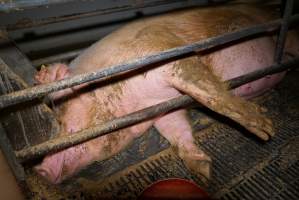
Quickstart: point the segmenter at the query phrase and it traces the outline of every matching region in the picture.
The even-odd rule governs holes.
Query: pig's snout
[[[61,182],[61,177],[64,159],[64,152],[59,152],[61,153],[56,154],[46,157],[42,163],[43,164],[37,165],[39,166],[34,167],[34,169],[38,175],[39,174],[42,177],[49,182],[53,184],[57,184]]]
[[[49,182],[55,184],[59,183],[58,177],[56,174],[56,177],[52,169],[48,167],[42,166],[37,166],[34,168],[37,173]]]
[[[88,148],[84,145],[78,145],[62,151],[49,156],[45,157],[43,161],[40,165],[35,167],[35,171],[49,182],[54,184],[58,184],[71,175],[72,175],[79,171],[81,168],[86,166],[91,163],[94,159],[93,154],[87,151]]]

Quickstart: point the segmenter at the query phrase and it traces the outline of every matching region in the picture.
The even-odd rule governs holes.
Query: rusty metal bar
[[[252,27],[246,28],[219,36],[214,37],[188,45],[183,46],[166,50],[149,56],[136,59],[129,63],[114,66],[92,72],[86,73],[68,78],[58,81],[47,84],[41,85],[36,86],[12,93],[0,96],[0,109],[13,105],[31,100],[45,95],[49,93],[78,85],[84,83],[96,80],[105,80],[118,74],[122,74],[126,72],[143,68],[151,64],[163,61],[168,61],[175,58],[179,56],[186,55],[194,52],[195,51],[205,50],[247,37],[259,34],[276,30],[281,23],[282,19],[278,19],[270,22],[258,25]],[[299,14],[292,16],[291,21],[293,23],[299,21]]]
[[[119,118],[114,119],[102,125],[86,129],[73,134],[69,134],[65,136],[53,139],[48,141],[16,152],[17,157],[21,162],[38,157],[42,156],[50,152],[54,152],[65,148],[70,147],[94,138],[105,135],[111,132],[143,121],[154,117],[160,114],[169,112],[171,110],[176,109],[182,106],[185,106],[193,102],[192,98],[186,95],[176,98],[167,101],[144,109]]]
[[[278,63],[280,63],[281,62],[284,48],[287,35],[288,28],[289,24],[289,20],[292,14],[293,6],[293,0],[287,0],[286,3],[284,11],[283,19],[282,20],[280,29],[277,40],[276,44],[276,48],[274,57],[274,61]]]
[[[102,125],[89,128],[70,135],[71,134],[65,134],[65,136],[59,137],[31,147],[26,148],[22,150],[16,152],[16,156],[21,162],[43,156],[50,152],[53,152],[67,148],[75,145],[92,139],[101,136],[108,134],[119,129],[124,128],[154,117],[168,112],[172,110],[187,106],[196,101],[192,98],[186,95],[181,96],[170,100],[144,109],[130,114],[122,117],[117,118],[107,122]],[[229,88],[232,89],[240,86],[244,84],[263,77],[268,74],[280,72],[292,67],[297,67],[299,62],[299,57],[287,62],[280,64],[275,64],[267,68],[255,71],[246,75],[235,78],[227,82],[229,83]]]
[[[70,52],[58,54],[51,56],[39,59],[33,60],[32,63],[34,67],[38,67],[44,64],[47,64],[57,62],[63,60],[67,60],[72,59],[79,55],[79,54],[83,52],[84,49],[77,49],[79,50],[68,51]]]

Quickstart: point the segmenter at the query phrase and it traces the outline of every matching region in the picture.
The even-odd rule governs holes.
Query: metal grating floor
[[[129,149],[106,161],[97,163],[80,173],[73,179],[55,188],[56,194],[63,193],[63,199],[92,199],[102,197],[115,199],[124,198],[134,199],[149,185],[157,180],[174,177],[190,179],[204,187],[211,196],[218,199],[299,199],[299,85],[295,79],[299,76],[299,71],[293,71],[276,89],[260,98],[259,102],[267,107],[269,116],[273,119],[277,133],[269,142],[264,143],[231,122],[221,118],[217,117],[219,121],[196,134],[196,141],[213,160],[213,176],[208,185],[204,185],[198,177],[188,171],[181,160],[174,154],[166,141],[153,130],[145,136],[134,143]],[[198,122],[195,128],[200,130],[211,122],[193,109],[190,113],[192,119]],[[38,193],[33,193],[39,197],[45,197]],[[65,194],[65,190],[72,194],[71,196]],[[141,145],[144,150],[140,152]],[[92,189],[86,185],[92,185]]]

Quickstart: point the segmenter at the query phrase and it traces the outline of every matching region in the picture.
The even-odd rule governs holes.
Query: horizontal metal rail
[[[282,20],[278,19],[270,22],[254,26],[218,36],[206,39],[202,41],[196,42],[192,44],[170,49],[145,57],[134,60],[130,63],[122,64],[91,72],[78,75],[68,78],[47,84],[41,85],[36,86],[15,92],[7,94],[0,96],[0,109],[13,105],[31,100],[40,97],[47,95],[49,93],[71,87],[84,83],[96,80],[105,80],[109,78],[126,72],[143,68],[147,67],[151,64],[163,61],[167,61],[175,58],[179,56],[186,55],[195,51],[205,50],[247,37],[263,33],[277,30],[281,24]],[[291,17],[290,23],[294,23],[299,21],[299,14]]]
[[[63,136],[58,138],[52,139],[43,143],[30,147],[15,152],[18,159],[21,162],[43,156],[48,153],[58,151],[75,145],[95,138],[101,136],[108,134],[119,129],[127,127],[152,118],[159,115],[166,113],[172,110],[180,108],[185,107],[196,101],[192,98],[186,95],[184,95],[158,104],[130,114],[122,117],[116,118],[101,125],[93,127],[71,134],[67,134],[67,133]],[[290,61],[279,64],[275,64],[269,67],[252,72],[246,75],[235,78],[231,80],[227,81],[230,89],[238,87],[244,84],[263,77],[266,75],[272,74],[284,71],[290,68],[298,67],[299,63],[299,57],[295,58]]]

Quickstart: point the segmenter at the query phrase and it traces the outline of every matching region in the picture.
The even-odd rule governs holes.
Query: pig
[[[53,93],[50,96],[57,106],[57,115],[61,124],[60,136],[64,134],[72,134],[83,129],[101,124],[107,121],[185,94],[189,95],[206,107],[237,122],[261,139],[267,141],[274,133],[272,122],[262,113],[265,109],[245,99],[254,97],[274,87],[283,77],[284,73],[275,74],[244,85],[230,92],[223,81],[230,79],[273,64],[275,41],[271,36],[264,36],[248,40],[244,40],[218,48],[214,51],[196,52],[191,56],[176,60],[151,65],[145,70],[132,71],[112,79],[84,84]],[[168,49],[188,44],[221,34],[263,22],[269,19],[262,10],[248,5],[242,6],[233,5],[190,9],[135,21],[113,32],[91,46],[69,64],[57,63],[42,68],[35,76],[36,81],[41,84],[63,79],[67,77],[104,68],[115,65],[126,63],[134,59],[150,55]],[[191,127],[188,121],[185,109],[179,109],[132,126],[46,156],[41,163],[35,167],[37,173],[53,184],[57,184],[72,176],[85,167],[96,161],[104,160],[122,151],[135,139],[141,136],[149,127],[154,126],[171,144],[188,169],[200,177],[210,179],[212,159],[195,144]]]

